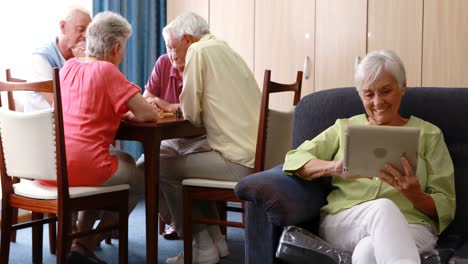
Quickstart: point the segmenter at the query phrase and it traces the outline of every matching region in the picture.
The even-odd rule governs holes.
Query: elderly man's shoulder
[[[214,51],[215,50],[223,49],[223,50],[227,49],[231,49],[231,48],[227,42],[219,38],[217,38],[213,35],[206,35],[206,36],[201,39],[201,40],[194,43],[190,45],[189,50],[209,53]]]

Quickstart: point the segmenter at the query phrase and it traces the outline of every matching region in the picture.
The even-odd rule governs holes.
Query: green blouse
[[[324,213],[334,214],[358,204],[380,198],[387,198],[393,201],[400,209],[409,223],[420,224],[430,224],[436,233],[440,234],[450,223],[454,219],[456,205],[455,201],[454,170],[452,161],[440,129],[433,124],[412,116],[405,126],[412,127],[418,127],[420,131],[418,166],[416,172],[423,191],[432,196],[438,215],[438,221],[435,221],[415,208],[410,201],[398,191],[377,177],[370,179],[365,178],[353,179],[343,179],[339,177],[333,177],[332,184],[335,188],[327,197],[328,204],[321,208]],[[370,125],[365,115],[361,114],[347,119],[339,119],[330,127],[313,139],[306,141],[296,149],[288,152],[283,169],[287,175],[298,175],[293,173],[300,168],[308,161],[312,159],[333,160],[342,160],[344,151],[344,131],[348,125]]]

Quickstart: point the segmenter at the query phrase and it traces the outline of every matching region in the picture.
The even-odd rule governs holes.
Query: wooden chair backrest
[[[293,105],[295,106],[299,102],[301,94],[303,72],[298,70],[296,77],[296,81],[291,84],[283,84],[271,81],[271,70],[265,70],[262,97],[257,140],[255,162],[254,168],[254,172],[262,171],[265,169],[267,140],[268,135],[267,134],[269,122],[269,113],[274,114],[280,116],[282,115],[276,111],[269,109],[269,100],[270,94],[274,93],[285,92],[294,92],[294,96]],[[287,127],[287,129],[292,129],[292,127]]]
[[[55,125],[53,126],[55,137],[55,163],[58,191],[58,197],[69,197],[68,188],[68,181],[66,167],[66,161],[63,126],[62,103],[61,99],[60,86],[59,72],[58,68],[53,68],[53,80],[37,82],[22,82],[0,81],[0,92],[28,91],[41,92],[48,92],[54,94],[54,105],[51,116],[54,120]],[[5,195],[5,191],[13,193],[11,177],[20,177],[23,175],[10,175],[6,167],[3,146],[0,142],[0,170],[3,195]],[[21,113],[26,117],[32,115],[27,113]],[[22,151],[20,147],[17,151]],[[1,105],[1,97],[0,99],[0,107]],[[0,131],[2,128],[0,123],[0,125]],[[5,109],[0,110],[5,112]]]
[[[7,91],[7,94],[8,106],[10,110],[15,111],[15,109],[16,109],[14,100],[13,93],[12,91]],[[11,71],[10,69],[6,69],[6,81],[11,82],[26,82],[26,80],[17,78],[11,76]],[[0,101],[0,107],[2,106],[1,102],[1,98]]]

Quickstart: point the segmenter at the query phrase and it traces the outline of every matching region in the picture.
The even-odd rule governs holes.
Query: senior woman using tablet
[[[296,149],[287,153],[283,169],[285,173],[312,180],[321,177],[332,176],[332,184],[334,188],[327,198],[328,202],[321,210],[320,237],[340,249],[352,252],[352,263],[420,263],[419,254],[434,249],[438,236],[454,218],[455,208],[454,171],[452,162],[441,131],[437,126],[413,116],[407,119],[399,114],[401,100],[406,91],[406,76],[404,67],[398,55],[391,51],[383,50],[369,53],[356,68],[355,85],[367,113],[340,120],[313,139],[305,142]],[[394,126],[416,127],[420,129],[420,141],[417,171],[413,171],[406,157],[401,157],[402,171],[397,170],[395,166],[387,163],[376,177],[346,179],[343,174],[344,132],[347,126],[352,125]]]
[[[68,173],[70,186],[108,186],[126,183],[130,184],[129,211],[134,208],[142,194],[144,182],[142,169],[136,167],[134,159],[127,153],[110,148],[122,118],[143,122],[148,121],[154,121],[157,117],[157,111],[140,95],[140,88],[127,80],[117,67],[122,60],[126,43],[132,32],[131,26],[124,17],[112,12],[104,12],[96,15],[87,28],[86,39],[86,57],[68,60],[60,72],[62,91],[64,127],[65,135]],[[74,240],[69,258],[69,263],[102,263],[93,253],[94,248],[103,237],[95,235]],[[77,226],[80,231],[89,230],[93,226],[98,212],[80,212]],[[100,217],[100,225],[105,226],[116,221],[112,214],[105,211]]]

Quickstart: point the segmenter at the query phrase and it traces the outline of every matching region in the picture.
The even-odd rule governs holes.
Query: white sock
[[[194,241],[196,245],[199,249],[204,250],[208,249],[215,246],[214,245],[213,241],[210,236],[210,235],[206,229],[204,229],[198,233],[194,235]]]

